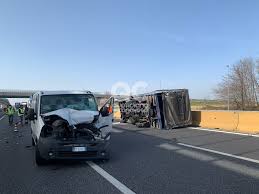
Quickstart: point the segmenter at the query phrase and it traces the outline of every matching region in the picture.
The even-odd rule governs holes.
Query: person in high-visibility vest
[[[23,125],[24,111],[25,113],[24,107],[21,105],[18,109],[18,116],[20,119],[20,124]]]
[[[24,112],[25,124],[28,124],[28,112],[29,110],[27,105],[25,105],[24,108]]]
[[[6,114],[8,117],[9,121],[9,125],[12,125],[13,124],[13,120],[15,112],[15,110],[13,106],[9,105],[8,106],[6,110]]]

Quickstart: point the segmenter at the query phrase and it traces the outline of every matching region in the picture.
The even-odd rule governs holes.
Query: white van
[[[35,159],[37,164],[40,165],[45,163],[49,160],[54,159],[100,159],[109,160],[109,144],[113,118],[113,108],[114,100],[112,96],[99,111],[94,95],[90,92],[78,91],[42,91],[36,93],[32,96],[30,108],[28,112],[28,118],[31,122],[32,145],[35,145]]]

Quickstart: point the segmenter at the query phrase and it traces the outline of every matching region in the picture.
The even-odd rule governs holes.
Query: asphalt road
[[[1,108],[0,110],[0,119],[3,115],[4,117],[4,112]]]
[[[210,132],[188,129],[178,129],[173,131],[167,132],[157,130],[141,129],[137,129],[131,126],[117,125],[112,135],[112,156],[110,162],[99,162],[92,166],[85,162],[53,162],[48,165],[39,167],[34,163],[34,149],[31,145],[30,129],[28,125],[19,129],[19,132],[14,132],[12,127],[8,126],[6,117],[0,121],[0,193],[121,193],[119,188],[127,193],[258,193],[259,189],[259,164],[231,157],[187,147],[179,144],[180,143],[202,147],[211,146],[212,142],[222,141],[214,150],[234,152],[242,148],[242,153],[246,150],[250,150],[259,144],[259,138],[250,138],[239,147],[235,147],[233,143],[236,139],[244,138],[246,137],[230,134],[217,134]],[[224,148],[223,144],[232,145],[235,149],[228,146]],[[244,147],[244,145],[249,145],[249,141],[251,142],[250,147]]]

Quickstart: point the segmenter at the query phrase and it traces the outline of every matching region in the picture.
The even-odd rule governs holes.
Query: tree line
[[[215,93],[218,98],[227,102],[229,101],[230,108],[236,110],[258,110],[259,84],[259,60],[255,60],[252,58],[244,58],[232,65],[228,65],[228,74],[224,75],[221,82],[217,86],[214,90]]]

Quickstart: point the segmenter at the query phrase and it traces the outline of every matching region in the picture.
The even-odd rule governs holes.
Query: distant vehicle
[[[48,160],[57,159],[97,159],[108,160],[109,158],[110,133],[112,129],[113,111],[113,106],[114,100],[112,96],[98,112],[96,100],[94,96],[91,92],[58,91],[48,92],[36,92],[32,97],[31,103],[28,115],[28,119],[31,120],[31,124],[32,144],[35,145],[35,158],[37,165],[45,164]]]
[[[20,104],[24,106],[27,106],[28,103],[26,102],[21,102]]]
[[[29,99],[27,104],[28,108],[31,108],[32,99],[32,95]]]

